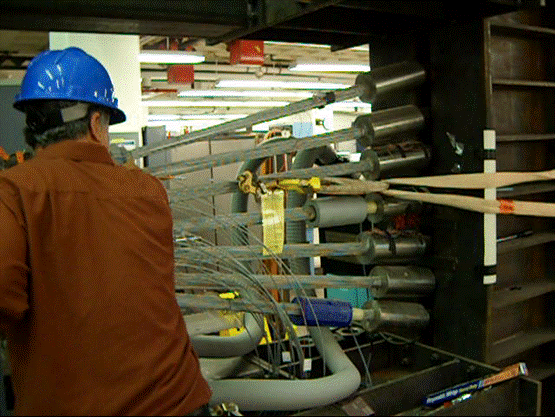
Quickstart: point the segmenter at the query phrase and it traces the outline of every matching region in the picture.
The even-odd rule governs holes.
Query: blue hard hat
[[[107,71],[99,61],[79,48],[70,47],[63,50],[52,50],[43,52],[38,55],[30,62],[23,80],[20,93],[15,97],[14,108],[25,112],[25,103],[36,100],[74,100],[107,107],[110,113],[110,124],[116,124],[126,121],[126,116],[118,107],[118,100],[113,96],[114,91],[113,84]]]

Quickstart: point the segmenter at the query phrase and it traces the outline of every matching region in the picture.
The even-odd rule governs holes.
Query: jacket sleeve
[[[18,198],[9,185],[0,178],[0,332],[7,332],[10,325],[23,318],[29,307],[28,302],[28,278],[29,268],[27,264],[27,240],[22,216],[18,209]]]

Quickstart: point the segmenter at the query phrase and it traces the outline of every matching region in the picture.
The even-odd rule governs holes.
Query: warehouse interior
[[[22,131],[26,119],[11,107],[29,61],[42,51],[76,45],[95,54],[109,69],[129,122],[110,131],[112,156],[117,163],[132,163],[161,180],[167,189],[174,221],[176,296],[207,380],[213,389],[213,415],[552,415],[555,410],[554,309],[555,279],[552,251],[555,240],[552,214],[536,214],[534,203],[552,203],[555,195],[553,176],[539,174],[553,169],[555,129],[555,26],[550,1],[491,0],[468,4],[443,1],[283,0],[216,0],[204,2],[157,2],[115,0],[42,2],[3,0],[0,9],[0,143],[4,153],[1,167],[8,170],[25,148]],[[2,415],[9,415],[14,403],[6,345],[2,340]],[[442,392],[516,369],[515,373],[447,402]],[[465,174],[531,173],[522,180],[484,185],[483,178]],[[164,61],[172,53],[198,61],[171,63]],[[530,202],[530,211],[514,212],[517,202]],[[498,200],[497,212],[478,208]],[[141,62],[140,53],[154,55]]]

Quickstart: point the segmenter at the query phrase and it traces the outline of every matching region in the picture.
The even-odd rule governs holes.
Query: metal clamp
[[[288,191],[294,191],[303,194],[310,192],[317,192],[321,190],[321,182],[319,177],[313,177],[309,179],[283,179],[274,181],[270,183],[266,184],[266,189],[271,190],[280,189]]]
[[[238,177],[238,186],[241,191],[246,194],[252,194],[256,195],[259,187],[253,183],[253,177],[254,179],[253,173],[249,171],[246,171]]]

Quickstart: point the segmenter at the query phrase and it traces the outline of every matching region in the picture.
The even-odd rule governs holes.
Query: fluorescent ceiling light
[[[202,55],[184,51],[151,50],[153,51],[144,51],[138,54],[138,58],[139,62],[146,63],[180,64],[193,64],[203,62],[206,58]]]
[[[315,89],[316,90],[331,90],[348,88],[351,85],[336,83],[308,82],[289,81],[253,80],[221,80],[216,85],[217,88],[262,88],[290,89],[309,90]]]
[[[182,101],[178,100],[170,101],[153,101],[142,101],[142,105],[148,107],[276,107],[288,105],[290,102],[282,101],[219,101],[215,100],[199,101]]]
[[[366,72],[370,71],[370,64],[351,63],[329,62],[298,62],[293,66],[289,68],[292,71],[301,72]]]
[[[289,46],[300,47],[306,47],[326,49],[331,49],[331,45],[325,44],[321,44],[299,43],[284,42],[278,41],[264,41],[265,45]],[[369,45],[361,45],[355,47],[347,48],[347,50],[358,51],[366,52],[369,51]]]
[[[265,98],[269,97],[276,98],[309,98],[313,96],[313,94],[309,92],[293,91],[288,92],[286,91],[271,91],[249,90],[242,91],[230,90],[184,90],[177,95],[180,97],[254,97]]]

